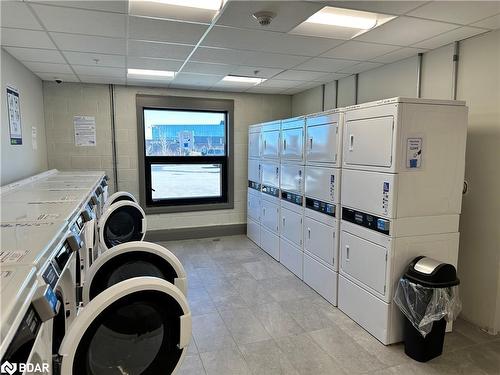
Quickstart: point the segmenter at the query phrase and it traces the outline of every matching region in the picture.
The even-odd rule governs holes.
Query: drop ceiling
[[[131,3],[127,1],[1,1],[1,46],[44,80],[61,79],[68,82],[106,83],[226,91],[283,94],[293,94],[323,83],[358,73],[416,55],[462,39],[500,28],[500,2],[492,1],[269,1],[228,1],[214,19],[210,14],[159,4]],[[299,35],[288,33],[326,5],[387,14],[396,17],[390,21],[350,40]],[[173,80],[166,82],[126,77],[127,68],[162,70],[169,70],[178,72]],[[259,77],[268,79],[256,86],[220,82],[227,74]],[[276,12],[276,17],[268,27],[261,27],[250,15],[262,10]]]

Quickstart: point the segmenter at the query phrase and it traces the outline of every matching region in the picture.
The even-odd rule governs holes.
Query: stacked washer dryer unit
[[[260,238],[261,248],[274,258],[279,261],[280,257],[279,253],[280,209],[280,131],[281,121],[275,121],[262,124],[261,133],[262,150],[261,155],[261,213]]]
[[[280,168],[280,218],[279,222],[280,228],[280,262],[298,277],[303,279],[303,232],[302,228],[303,224],[304,204],[304,147],[305,117],[297,117],[281,121],[280,150],[281,159]]]
[[[257,124],[249,127],[248,140],[248,173],[247,208],[247,236],[255,243],[259,246],[261,246],[261,232],[260,228],[261,220],[261,125]]]
[[[340,209],[339,205],[340,191],[342,143],[342,120],[343,114],[340,109],[333,110],[307,116],[306,121],[306,133],[305,202],[303,231],[304,241],[304,263],[303,280],[333,305],[337,306],[337,291],[339,262],[338,247],[339,239]]]
[[[384,344],[391,344],[402,340],[403,317],[392,300],[399,279],[409,262],[416,256],[425,255],[456,266],[457,262],[459,237],[458,228],[464,172],[467,119],[467,108],[463,102],[397,98],[347,107],[345,114],[341,204],[342,208],[340,251],[340,270],[338,304],[339,308]]]

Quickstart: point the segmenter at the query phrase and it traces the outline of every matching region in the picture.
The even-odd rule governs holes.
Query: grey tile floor
[[[500,374],[500,337],[487,335],[465,321],[458,320],[452,333],[446,335],[444,352],[442,356],[425,364],[418,363],[405,356],[402,344],[387,346],[381,344],[339,310],[332,306],[280,264],[274,260],[244,236],[226,237],[161,243],[179,257],[187,271],[189,280],[188,298],[193,316],[193,339],[179,374],[235,375],[244,374],[305,374],[309,375],[338,374]]]

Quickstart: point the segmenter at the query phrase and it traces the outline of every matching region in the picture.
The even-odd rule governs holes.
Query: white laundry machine
[[[284,120],[281,121],[281,137],[280,135],[281,145],[280,156],[282,161],[292,162],[300,164],[303,164],[304,160],[304,143],[305,121],[305,117],[301,116]]]
[[[36,268],[28,266],[13,266],[3,265],[0,269],[0,291],[1,305],[0,324],[1,330],[0,361],[3,373],[28,375],[33,374],[52,373],[52,330],[53,318],[60,309],[60,304],[52,290],[47,284],[36,278]]]
[[[259,246],[261,246],[260,226],[261,206],[261,147],[261,124],[257,124],[249,127],[248,138],[248,177],[247,200],[247,235],[253,242]]]
[[[261,199],[260,232],[261,248],[274,258],[279,261],[279,245],[280,195],[279,185],[280,177],[280,167],[279,162],[267,161],[263,161],[261,165],[261,178],[262,182],[261,191]]]
[[[280,133],[281,121],[274,121],[261,124],[261,157],[265,159],[279,160],[280,156]]]
[[[336,167],[341,167],[342,148],[343,114],[342,109],[331,110],[306,116],[306,130],[305,151],[306,163],[314,163],[327,164]]]
[[[117,245],[128,242],[135,241],[139,241],[143,240],[146,233],[147,227],[146,215],[142,208],[136,203],[131,201],[123,200],[112,205],[106,210],[98,221],[99,245],[99,252],[103,252]]]
[[[83,288],[83,303],[85,305],[99,294],[111,286],[121,281],[135,277],[146,276],[161,278],[175,285],[185,295],[187,295],[187,275],[181,263],[175,255],[165,248],[160,245],[144,241],[136,241],[120,244],[110,249],[97,258],[88,271]]]
[[[138,203],[137,199],[134,196],[134,195],[128,192],[124,191],[118,191],[120,192],[116,192],[109,196],[106,202],[103,207],[103,212],[106,212],[109,207],[114,204],[120,201],[128,201],[136,203]]]

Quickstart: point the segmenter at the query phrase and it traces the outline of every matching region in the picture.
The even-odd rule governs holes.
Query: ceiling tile
[[[413,18],[402,16],[391,21],[356,38],[357,41],[364,41],[385,44],[389,44],[403,46],[408,46],[451,30],[458,26],[439,22]]]
[[[207,91],[210,89],[211,85],[201,85],[187,84],[173,83],[173,82],[169,85],[169,89],[173,89],[190,90],[196,90]]]
[[[429,1],[375,1],[332,1],[322,2],[326,4],[324,5],[329,5],[337,7],[360,10],[378,13],[382,13],[396,15],[401,15],[424,4]]]
[[[129,38],[132,39],[150,41],[157,41],[173,43],[178,43],[194,45],[198,43],[199,40],[209,25],[172,21],[157,19],[138,17],[129,17]]]
[[[244,51],[221,48],[215,48],[201,47],[196,50],[191,59],[191,61],[225,63],[235,65],[262,66],[262,67],[288,69],[309,59],[303,56],[280,54],[260,52]]]
[[[2,27],[22,28],[27,29],[40,30],[44,30],[41,26],[25,3],[20,1],[1,1],[1,23]]]
[[[73,65],[72,66],[77,75],[101,76],[110,77],[120,77],[125,78],[126,70],[123,68],[102,67],[98,66],[74,65]]]
[[[210,24],[216,13],[215,10],[195,8],[196,7],[182,7],[156,1],[131,0],[129,3],[129,14],[135,16],[139,16],[165,19],[186,21]]]
[[[451,31],[418,43],[412,46],[416,47],[430,49],[434,49],[453,42],[462,40],[488,31],[488,30],[470,27],[461,27]]]
[[[81,81],[85,83],[106,84],[116,84],[125,85],[126,83],[126,78],[124,77],[116,77],[104,76],[82,75],[80,74],[78,75]]]
[[[176,75],[173,81],[172,79],[172,84],[185,84],[199,86],[211,86],[219,82],[225,75],[208,75],[202,74],[184,73],[182,72],[177,74]]]
[[[31,48],[56,49],[56,46],[52,42],[46,33],[42,31],[38,31],[17,29],[5,28],[1,27],[1,42],[2,46],[24,47]]]
[[[34,73],[43,80],[46,81],[56,81],[54,80],[59,79],[65,82],[80,82],[80,80],[73,74],[66,74],[50,73],[46,73],[36,72],[38,73]]]
[[[259,87],[274,88],[279,88],[283,90],[301,85],[304,83],[303,81],[291,80],[273,78],[265,81],[258,85]]]
[[[319,72],[299,70],[287,70],[275,76],[275,78],[284,80],[307,81],[313,80],[320,77],[324,75],[324,72]]]
[[[74,33],[72,34],[80,34],[95,35],[113,37],[125,37],[126,23],[126,16],[121,14],[109,13],[71,8],[49,6],[34,4],[32,7],[45,27],[48,31]]]
[[[277,87],[266,87],[259,85],[255,87],[253,87],[245,91],[246,93],[265,94],[279,94],[285,90],[287,89],[285,89]]]
[[[382,63],[366,62],[361,62],[361,63],[347,67],[343,68],[344,69],[339,70],[339,73],[351,74],[355,74],[370,70],[379,67],[383,65]]]
[[[480,27],[491,29],[496,29],[500,28],[500,14],[498,14],[498,15],[484,19],[471,25],[471,26],[475,26]]]
[[[415,48],[407,47],[406,48],[402,48],[395,51],[382,56],[380,56],[370,61],[374,62],[385,63],[390,63],[405,59],[411,57],[416,57],[419,53],[423,53],[428,50]]]
[[[341,79],[346,77],[350,74],[333,73],[329,73],[314,80],[319,83],[326,83]]]
[[[193,62],[188,62],[183,68],[182,72],[187,73],[194,73],[209,74],[220,75],[224,76],[228,74],[236,68],[232,65],[222,64],[207,63]]]
[[[249,89],[249,85],[243,85],[245,86],[234,84],[230,84],[226,82],[220,82],[208,88],[211,91],[220,91],[237,93],[240,92],[244,92]]]
[[[21,61],[31,61],[53,63],[65,63],[64,59],[60,52],[56,50],[52,50],[32,48],[5,47],[4,47],[5,50],[12,55],[17,59]]]
[[[81,65],[97,66],[114,67],[125,67],[125,56],[90,53],[74,52],[69,52],[67,51],[63,53],[70,64]]]
[[[193,46],[182,45],[178,44],[163,43],[155,42],[149,42],[129,40],[128,43],[128,52],[129,56],[148,57],[160,58],[176,60],[184,60],[189,54],[192,50]]]
[[[40,62],[23,62],[24,65],[33,72],[48,73],[54,73],[71,74],[73,73],[69,65],[65,64],[44,63]]]
[[[286,1],[232,1],[227,6],[217,23],[219,25],[232,26],[234,27],[283,32],[288,32],[324,6],[324,5],[310,2]],[[277,15],[268,26],[261,26],[252,16],[252,14],[259,11],[269,11],[273,12]]]
[[[172,80],[158,81],[143,79],[131,78],[127,78],[127,85],[139,86],[148,87],[161,87],[165,88],[169,86],[171,81]]]
[[[238,29],[229,27],[215,26],[208,34],[203,43],[204,46],[239,49],[257,51],[299,55],[306,56],[315,56],[328,50],[341,43],[341,41],[333,39],[310,37],[258,30]]]
[[[429,19],[466,25],[496,14],[500,12],[500,2],[496,1],[434,1],[408,13],[408,15]]]
[[[64,0],[64,4],[62,4],[61,0],[50,1],[24,0],[28,2],[39,3],[43,4],[59,6],[64,5],[65,7],[104,11],[120,13],[128,13],[128,0],[87,0],[74,1],[72,0]]]
[[[157,58],[147,58],[135,57],[129,56],[127,60],[127,67],[130,68],[143,69],[158,70],[177,71],[181,66],[183,62],[182,60],[173,60]]]
[[[126,53],[126,46],[125,39],[120,39],[104,37],[73,34],[59,33],[50,33],[60,50],[80,52],[86,52],[110,54],[125,55]]]
[[[399,47],[390,45],[378,44],[355,41],[349,41],[328,51],[320,56],[329,57],[343,59],[349,59],[354,60],[365,61],[370,59],[393,51],[398,49]]]
[[[304,63],[299,65],[293,68],[300,70],[308,70],[321,72],[325,73],[326,72],[335,72],[342,68],[346,66],[357,64],[360,61],[349,60],[345,60],[325,58],[312,58]]]
[[[249,76],[257,76],[261,78],[270,78],[283,71],[283,69],[274,68],[270,68],[255,66],[239,66],[234,68],[230,73],[234,75]]]

